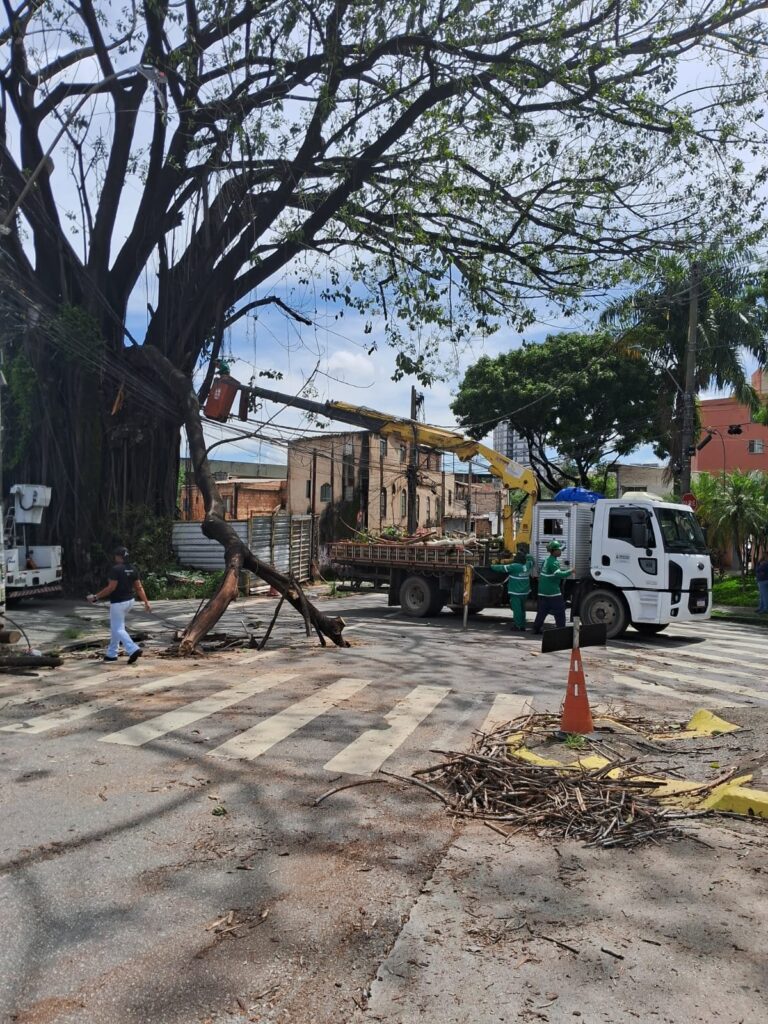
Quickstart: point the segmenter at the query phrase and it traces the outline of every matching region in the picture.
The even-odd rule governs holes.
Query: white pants
[[[125,619],[127,614],[134,605],[134,600],[130,599],[126,601],[110,604],[110,641],[107,651],[107,657],[114,658],[118,657],[118,647],[121,642],[128,656],[138,650],[138,645],[132,640],[125,627]]]

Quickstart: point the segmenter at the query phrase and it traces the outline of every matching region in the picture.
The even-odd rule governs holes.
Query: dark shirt
[[[758,563],[756,570],[756,579],[761,582],[768,581],[768,559],[765,559]]]
[[[133,599],[135,597],[134,588],[134,583],[140,581],[140,575],[137,569],[128,563],[123,563],[112,567],[109,574],[108,579],[117,581],[117,585],[109,596],[110,603],[118,603]]]

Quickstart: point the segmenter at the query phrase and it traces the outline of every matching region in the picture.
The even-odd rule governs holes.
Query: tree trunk
[[[195,653],[201,640],[219,620],[231,601],[237,596],[239,575],[243,568],[251,571],[283,594],[299,613],[309,618],[324,646],[326,636],[341,648],[350,646],[341,634],[345,624],[342,618],[325,616],[307,599],[300,587],[273,567],[260,561],[240,539],[229,522],[224,519],[224,506],[208,461],[198,402],[191,380],[173,366],[153,345],[143,345],[140,353],[159,379],[164,379],[172,391],[182,412],[186,428],[195,480],[202,494],[206,510],[202,526],[204,535],[219,542],[224,548],[226,569],[224,577],[217,591],[187,629],[180,642],[179,653],[184,656]]]

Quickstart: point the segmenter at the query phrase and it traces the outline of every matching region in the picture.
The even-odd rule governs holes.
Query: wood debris
[[[632,847],[643,843],[682,838],[682,831],[671,821],[682,816],[654,801],[648,780],[624,775],[620,780],[609,777],[618,769],[625,769],[633,762],[618,758],[595,770],[572,765],[559,767],[528,763],[514,756],[508,743],[510,735],[519,734],[522,725],[513,723],[492,733],[478,735],[467,753],[445,753],[443,762],[413,773],[430,779],[429,791],[443,801],[452,817],[480,819],[498,830],[501,823],[506,824],[506,838],[529,828],[542,837],[576,839],[595,847]],[[423,788],[427,788],[420,778],[411,781]]]

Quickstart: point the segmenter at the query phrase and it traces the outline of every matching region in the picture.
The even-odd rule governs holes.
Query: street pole
[[[418,450],[414,433],[414,439],[410,446],[407,474],[407,532],[410,537],[415,533],[418,527],[416,503],[417,505],[417,498],[418,468],[417,469]],[[417,420],[420,397],[413,385],[411,388],[410,417],[413,422]]]
[[[465,526],[467,534],[471,533],[472,515],[472,462],[470,459],[468,463],[467,484],[466,509],[466,517]]]
[[[695,261],[691,263],[690,274],[689,299],[689,316],[685,360],[683,427],[681,437],[681,458],[680,495],[689,493],[691,485],[691,453],[694,443],[695,399],[695,389],[697,349],[699,291],[699,264]]]

